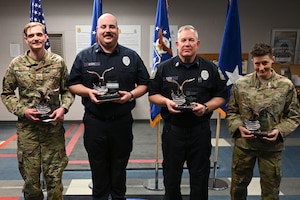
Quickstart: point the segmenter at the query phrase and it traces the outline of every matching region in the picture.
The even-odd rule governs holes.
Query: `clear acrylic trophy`
[[[37,116],[40,120],[44,122],[48,122],[52,121],[52,118],[48,116],[52,113],[51,107],[48,104],[49,99],[50,101],[50,95],[51,93],[59,90],[60,89],[56,89],[52,90],[48,90],[45,95],[42,91],[37,91],[40,93],[41,97],[41,101],[37,104],[35,104],[35,107],[40,114]]]
[[[176,92],[172,91],[171,90],[171,94],[172,100],[179,106],[175,109],[186,112],[187,111],[192,111],[192,110],[195,106],[194,104],[188,101],[187,102],[186,96],[184,93],[183,88],[184,84],[195,80],[195,78],[185,80],[180,86],[179,83],[171,77],[167,77],[166,80],[169,82],[175,83],[178,87],[178,89]]]
[[[39,118],[44,122],[52,121],[52,120],[49,116],[51,113],[51,109],[48,105],[44,104],[40,103],[42,104],[39,104],[35,105],[36,108],[38,112],[40,112],[40,114],[38,115],[38,119]]]
[[[260,130],[261,126],[259,119],[259,113],[264,109],[260,107],[257,109],[256,110],[254,106],[246,106],[251,109],[252,113],[252,115],[251,119],[245,119],[244,122],[246,128],[251,131],[252,134],[258,137],[268,137],[268,132],[264,132]]]
[[[89,73],[94,74],[98,76],[99,82],[96,84],[94,84],[93,89],[97,90],[100,94],[97,97],[98,100],[103,101],[108,101],[117,100],[121,98],[121,96],[118,91],[119,91],[119,83],[117,82],[111,82],[113,81],[107,82],[105,81],[104,77],[106,73],[114,69],[114,66],[103,71],[102,75],[100,76],[97,72],[91,71],[86,71]]]

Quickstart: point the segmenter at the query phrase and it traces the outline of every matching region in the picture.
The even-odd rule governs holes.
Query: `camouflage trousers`
[[[65,147],[64,128],[61,122],[57,123],[34,123],[27,121],[17,123],[17,132],[18,136],[17,151],[19,170],[24,181],[23,192],[25,200],[43,200],[44,197],[41,186],[41,176],[44,176],[47,192],[47,200],[63,200],[63,193],[62,174],[68,162],[68,159],[66,155]]]
[[[264,151],[244,149],[234,146],[232,161],[232,171],[231,190],[230,192],[231,196],[231,200],[246,200],[247,194],[247,188],[253,176],[253,170],[257,159],[258,165],[260,175],[261,197],[262,200],[279,200],[279,188],[282,176],[282,168],[281,170],[282,162],[282,151]]]

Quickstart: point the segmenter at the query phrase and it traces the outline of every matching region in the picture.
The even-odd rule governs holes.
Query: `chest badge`
[[[209,72],[206,70],[202,70],[201,72],[201,76],[202,80],[207,80],[209,77]]]
[[[124,56],[122,59],[122,61],[125,66],[129,66],[130,64],[130,58],[128,56]]]

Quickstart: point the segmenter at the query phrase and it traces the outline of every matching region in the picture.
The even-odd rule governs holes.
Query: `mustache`
[[[113,34],[109,33],[106,33],[104,36],[104,37],[109,36],[113,37]]]

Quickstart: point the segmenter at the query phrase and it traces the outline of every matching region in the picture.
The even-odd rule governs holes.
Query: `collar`
[[[274,80],[278,78],[278,74],[276,73],[274,69],[271,69],[272,75],[270,79],[268,79],[269,81],[269,86],[273,88],[276,88],[276,85],[274,84]],[[259,78],[258,77],[256,72],[254,72],[253,75],[253,80],[252,78],[253,82],[250,84],[252,85],[256,87],[256,88],[260,88],[261,86],[261,82]]]
[[[96,54],[97,53],[101,53],[107,55],[119,54],[120,52],[120,46],[118,43],[117,45],[115,49],[114,49],[112,53],[106,53],[103,49],[99,43],[95,43],[94,46]]]
[[[196,56],[195,60],[191,63],[185,63],[180,60],[179,56],[176,56],[175,61],[175,67],[177,67],[181,66],[186,68],[195,67],[199,67],[200,65],[200,61],[198,56]]]
[[[45,59],[48,57],[49,53],[47,50],[44,50],[44,54],[41,60],[36,60],[29,56],[30,49],[29,51],[28,49],[25,53],[26,62],[23,64],[29,67],[36,66],[38,66],[41,62],[43,66],[44,65],[45,65],[49,64],[46,62],[49,62],[49,59]]]

